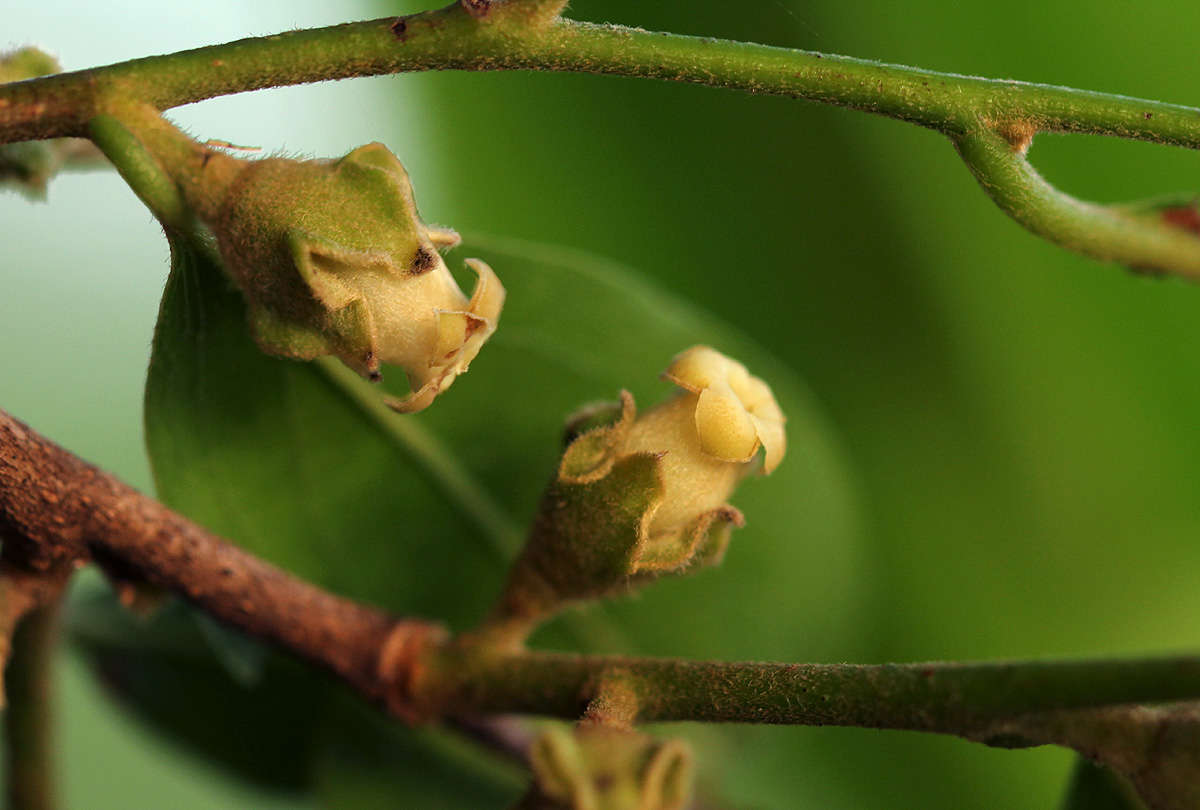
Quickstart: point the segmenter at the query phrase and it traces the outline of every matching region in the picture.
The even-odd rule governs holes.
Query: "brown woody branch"
[[[175,591],[217,619],[285,649],[341,678],[362,694],[407,720],[516,713],[578,719],[612,673],[621,672],[638,698],[639,721],[685,720],[857,726],[948,733],[1003,746],[1053,743],[1073,747],[1127,775],[1153,808],[1180,810],[1200,803],[1200,717],[1194,704],[1137,708],[1134,704],[1200,700],[1200,656],[1123,661],[940,663],[873,666],[689,661],[569,655],[473,648],[467,636],[449,644],[437,624],[403,620],[325,592],[253,557],[60,448],[0,410],[0,581],[5,599],[0,619],[9,623],[55,598],[73,567],[94,560],[118,576],[140,579]],[[475,723],[476,736],[520,758],[528,741],[511,726]]]
[[[370,700],[385,701],[395,713],[405,715],[404,687],[426,642],[441,637],[441,629],[430,623],[404,620],[323,591],[243,551],[49,441],[0,410],[0,537],[3,572],[24,585],[7,591],[18,595],[6,613],[24,612],[40,604],[38,583],[66,581],[62,573],[91,560],[120,573],[176,592],[217,619],[259,639],[271,642],[338,676]]]

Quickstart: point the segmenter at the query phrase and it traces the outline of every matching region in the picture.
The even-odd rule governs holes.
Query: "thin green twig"
[[[475,16],[457,3],[436,11],[254,38],[0,86],[0,142],[86,134],[87,121],[112,97],[134,98],[165,109],[214,97],[264,88],[360,76],[435,69],[575,71],[663,79],[801,98],[874,112],[950,133],[963,133],[987,125],[1019,124],[1036,130],[1095,133],[1200,148],[1200,109],[1115,95],[1040,84],[957,75],[809,51],[560,20],[542,27],[516,25],[520,18]]]
[[[1193,227],[1082,203],[1057,191],[1032,170],[1022,156],[1036,133],[1043,131],[1093,133],[1200,149],[1200,109],[1064,87],[948,74],[822,53],[584,23],[558,18],[563,0],[464,0],[436,11],[255,38],[0,86],[0,142],[88,135],[91,120],[137,101],[161,110],[217,96],[270,87],[351,77],[436,69],[573,71],[677,81],[806,99],[905,120],[949,135],[991,196],[1009,214],[1037,234],[1084,254],[1149,271],[1200,277],[1200,243]]]
[[[1014,145],[997,133],[984,129],[954,139],[960,154],[985,191],[999,207],[1032,232],[1071,250],[1105,261],[1111,261],[1149,272],[1171,272],[1195,280],[1200,280],[1200,243],[1194,230],[1176,225],[1151,206],[1141,211],[1131,206],[1109,206],[1082,201],[1059,190],[1046,181],[1026,159],[1024,149]],[[1181,202],[1179,210],[1194,210],[1195,200]]]
[[[573,719],[581,715],[605,674],[616,671],[637,696],[639,722],[685,721],[852,726],[950,733],[988,741],[988,731],[1017,716],[1120,704],[1200,698],[1200,657],[1120,660],[849,665],[723,662],[553,654],[534,652],[479,655],[477,650],[452,645],[430,656],[422,686],[425,699],[458,713],[529,713]]]

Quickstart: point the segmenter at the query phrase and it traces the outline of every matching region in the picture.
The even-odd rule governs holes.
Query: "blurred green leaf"
[[[204,613],[194,612],[194,619],[209,648],[215,653],[218,659],[235,681],[247,687],[255,687],[261,680],[269,652],[263,645],[230,628],[221,624]]]
[[[290,792],[304,788],[309,782],[311,728],[321,712],[320,682],[280,657],[273,657],[260,668],[253,686],[235,680],[214,656],[205,653],[206,641],[190,608],[172,599],[148,618],[140,618],[120,606],[111,592],[97,585],[74,595],[67,628],[103,684],[122,704],[134,710],[139,720],[203,756],[253,782]]]
[[[328,588],[396,610],[445,619],[460,627],[482,616],[505,573],[492,541],[467,519],[439,470],[427,466],[430,446],[447,449],[438,464],[460,464],[504,508],[528,520],[558,456],[563,418],[584,401],[611,397],[627,386],[647,404],[671,392],[656,376],[676,352],[705,341],[737,357],[774,386],[788,417],[792,454],[773,477],[748,482],[737,502],[747,510],[751,527],[734,538],[729,576],[717,572],[613,610],[638,647],[666,654],[753,655],[782,650],[807,657],[849,627],[855,611],[855,523],[845,470],[809,395],[793,374],[732,329],[639,281],[631,272],[598,258],[509,240],[479,239],[469,249],[495,264],[510,293],[500,331],[468,374],[430,410],[418,416],[379,415],[364,396],[377,396],[368,384],[321,368],[262,355],[245,332],[242,302],[206,253],[178,247],[163,302],[147,386],[147,437],[160,497],[164,502],[246,547]],[[321,783],[346,786],[345,756],[320,756]],[[762,587],[764,580],[790,583],[797,598],[786,605]],[[731,609],[742,615],[774,615],[774,621],[745,627],[728,616]],[[417,745],[409,732],[396,730],[398,747]],[[291,732],[296,744],[304,744],[304,724]],[[546,637],[566,644],[566,636],[552,628]],[[403,443],[406,436],[426,437],[420,446]],[[439,769],[420,768],[431,780]],[[254,738],[254,723],[242,735]]]
[[[315,792],[321,806],[343,810],[394,810],[399,807],[475,810],[508,808],[523,791],[527,780],[520,767],[488,755],[454,733],[434,727],[411,730],[402,728],[360,704],[341,699],[321,735],[319,757],[314,776]]]
[[[1145,806],[1137,796],[1127,781],[1109,769],[1081,757],[1076,762],[1061,810],[1145,810]]]
[[[591,254],[500,237],[469,236],[460,252],[482,257],[492,265],[510,292],[500,328],[467,374],[421,418],[450,444],[487,490],[495,492],[526,526],[559,459],[564,418],[586,402],[615,399],[622,388],[630,390],[643,409],[673,393],[674,387],[658,378],[675,353],[704,342],[739,360],[772,386],[788,419],[789,454],[774,475],[744,481],[732,501],[746,513],[748,527],[735,533],[722,568],[650,587],[636,600],[620,600],[609,610],[645,653],[739,657],[818,657],[853,625],[861,580],[856,515],[849,477],[830,429],[803,383],[764,349],[713,316],[654,287],[625,266]],[[728,621],[731,609],[741,616],[771,616],[771,621]]]
[[[442,617],[458,623],[474,617],[474,606],[442,583],[498,579],[496,557],[482,544],[468,542],[474,530],[400,445],[316,366],[263,355],[246,332],[243,301],[208,255],[176,245],[174,265],[160,312],[146,388],[147,443],[159,497],[167,504],[248,549],[326,588],[400,612]]]

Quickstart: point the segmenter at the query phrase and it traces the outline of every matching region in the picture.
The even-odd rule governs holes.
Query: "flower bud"
[[[663,376],[681,388],[671,398],[638,416],[632,395],[622,391],[621,403],[588,407],[568,423],[566,448],[556,477],[549,486],[525,549],[512,570],[506,590],[488,626],[500,636],[512,641],[568,601],[608,595],[661,575],[719,562],[725,550],[732,527],[742,525],[742,515],[726,502],[741,479],[756,468],[767,474],[778,465],[786,450],[783,415],[767,385],[747,372],[744,366],[707,347],[698,345],[677,356]]]
[[[626,731],[584,724],[571,731],[554,726],[536,740],[530,751],[530,762],[534,777],[534,788],[520,807],[541,810],[682,810],[690,799],[694,768],[690,748],[680,740],[661,741]]]
[[[252,332],[263,351],[302,360],[331,353],[366,378],[380,380],[380,364],[398,365],[408,373],[411,395],[390,405],[403,412],[422,410],[466,368],[495,329],[506,293],[492,270],[480,260],[466,261],[479,278],[470,300],[462,293],[438,251],[455,246],[460,239],[453,231],[429,227],[419,219],[406,170],[385,146],[375,143],[358,148],[339,160],[293,160],[278,158],[239,162],[222,155],[212,173],[221,199],[194,205],[215,236],[228,271],[247,298]]]

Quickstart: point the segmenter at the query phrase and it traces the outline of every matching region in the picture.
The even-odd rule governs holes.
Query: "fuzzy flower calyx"
[[[536,740],[530,751],[530,762],[534,777],[534,789],[519,807],[540,810],[682,810],[690,801],[694,767],[690,748],[680,740],[658,741],[643,735],[596,726],[582,725],[572,732],[560,727],[551,727]]]
[[[390,405],[407,413],[425,408],[463,372],[495,329],[506,293],[495,273],[481,260],[466,260],[478,278],[472,297],[463,295],[438,251],[459,244],[455,232],[428,226],[419,219],[406,170],[385,146],[375,143],[358,148],[339,160],[234,160],[222,154],[212,165],[216,193],[194,207],[214,234],[230,275],[246,296],[253,335],[263,351],[300,360],[330,354],[372,381],[381,378],[381,365],[397,365],[406,371],[412,393]]]
[[[620,403],[588,406],[568,423],[566,447],[556,476],[549,486],[526,548],[514,567],[492,623],[519,627],[550,614],[569,601],[610,595],[657,577],[719,562],[725,551],[732,528],[743,524],[742,514],[726,502],[742,478],[754,470],[772,471],[786,452],[783,415],[767,385],[747,372],[745,367],[710,348],[699,345],[677,355],[663,376],[680,387],[671,398],[639,414],[631,394],[622,391]]]

